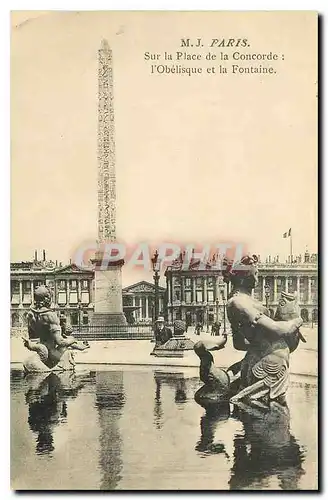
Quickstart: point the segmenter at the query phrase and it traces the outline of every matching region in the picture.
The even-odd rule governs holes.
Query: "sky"
[[[230,241],[243,242],[258,255],[289,254],[289,241],[282,238],[284,232],[292,228],[294,253],[317,251],[317,94],[316,19],[314,13],[233,13],[43,12],[12,13],[11,68],[11,261],[31,260],[35,249],[46,249],[48,258],[68,262],[76,248],[97,236],[97,51],[103,38],[107,39],[113,51],[116,147],[117,203],[117,236],[130,244],[145,241],[223,242]],[[202,37],[205,43],[216,37],[248,37],[251,52],[284,54],[284,61],[278,61],[276,75],[211,75],[191,76],[150,74],[150,63],[144,60],[144,53],[177,52],[182,37]],[[146,276],[141,272],[123,273],[123,285]]]

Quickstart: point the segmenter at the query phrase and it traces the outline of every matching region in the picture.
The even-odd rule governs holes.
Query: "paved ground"
[[[188,351],[183,358],[158,358],[149,354],[153,348],[154,344],[149,341],[139,340],[118,340],[116,341],[98,341],[90,343],[91,347],[89,350],[82,352],[77,352],[75,357],[77,364],[84,364],[111,365],[115,364],[136,365],[178,366],[199,367],[199,360],[193,351]],[[290,367],[291,373],[296,374],[317,376],[317,329],[302,328],[302,333],[308,343],[300,343],[300,347],[291,356]],[[233,350],[231,337],[229,337],[227,344],[224,350],[214,353],[214,357],[217,365],[226,368],[243,357],[243,353]],[[21,339],[17,338],[11,338],[11,362],[21,364],[28,354],[28,352],[24,347]],[[195,336],[192,332],[189,336],[194,342],[203,338],[208,338],[209,334],[204,333],[199,336]]]

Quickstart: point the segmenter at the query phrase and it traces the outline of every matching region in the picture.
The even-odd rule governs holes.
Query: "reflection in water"
[[[175,393],[174,400],[176,404],[185,403],[187,399],[187,394],[186,381],[183,373],[169,373],[154,371],[155,388],[154,413],[154,420],[156,429],[161,429],[163,425],[163,411],[161,397],[161,390],[163,385],[166,385],[174,389]]]
[[[159,378],[155,377],[156,391],[155,391],[154,412],[154,418],[155,426],[159,431],[162,427],[163,425],[163,412],[161,398],[161,381]]]
[[[269,477],[277,476],[279,483],[279,488],[286,490],[297,490],[300,477],[305,473],[302,467],[303,455],[294,437],[290,433],[290,417],[288,407],[271,401],[270,407],[266,411],[244,406],[235,410],[244,426],[244,435],[236,435],[234,439],[234,464],[231,471],[231,477],[229,483],[230,489],[235,490],[247,488],[266,489]]]
[[[209,411],[196,404],[193,397],[199,385],[198,378],[181,373],[171,373],[146,368],[135,371],[121,367],[103,372],[52,374],[24,377],[22,372],[12,372],[12,480],[17,489],[34,489],[45,483],[49,488],[111,490],[170,489],[187,490],[191,488],[217,490],[317,489],[316,384],[298,380],[289,387],[292,431],[290,431],[288,408],[273,404],[263,410],[224,404]]]
[[[195,448],[196,451],[206,454],[218,454],[223,453],[228,459],[229,457],[226,451],[225,444],[222,442],[214,442],[216,429],[220,423],[226,421],[230,415],[230,408],[229,403],[225,402],[221,404],[213,406],[207,409],[205,414],[201,418],[200,424],[201,432],[201,437]]]
[[[37,434],[37,439],[36,452],[39,454],[49,454],[55,449],[54,445],[53,434],[55,427],[67,419],[67,399],[76,397],[83,384],[74,372],[66,372],[58,374],[53,373],[37,374],[30,374],[26,376],[26,380],[28,387],[25,397],[29,412],[28,421],[29,426],[32,431]]]
[[[96,407],[98,411],[100,428],[100,449],[99,464],[101,468],[102,476],[100,490],[111,490],[115,489],[121,478],[122,460],[122,437],[120,431],[120,419],[124,405],[125,399],[123,381],[123,371],[114,371],[109,373],[101,372],[96,374]]]

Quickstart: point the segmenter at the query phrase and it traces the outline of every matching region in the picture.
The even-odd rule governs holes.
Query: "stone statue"
[[[300,340],[306,341],[299,331],[302,321],[295,296],[283,292],[274,319],[270,319],[270,313],[260,302],[252,298],[251,293],[257,282],[257,256],[244,256],[241,261],[233,266],[226,263],[223,274],[226,282],[231,282],[232,290],[227,305],[227,314],[231,325],[234,349],[246,352],[245,358],[224,370],[215,366],[212,351],[221,350],[226,346],[227,336],[222,336],[217,339],[203,340],[196,343],[193,349],[200,359],[200,378],[204,385],[196,392],[195,397],[196,402],[206,408],[212,405],[216,405],[228,400],[235,403],[245,398],[256,400],[262,398],[279,401],[284,404],[288,385],[289,371],[289,356],[297,347]]]
[[[227,262],[223,273],[225,281],[231,283],[232,289],[227,305],[227,315],[231,325],[234,348],[247,353],[241,363],[241,391],[230,399],[233,404],[244,398],[257,399],[266,397],[270,400],[285,401],[285,395],[288,387],[289,369],[289,359],[290,353],[297,348],[300,338],[304,340],[299,331],[302,321],[297,306],[295,297],[290,297],[283,293],[275,319],[271,319],[269,312],[260,302],[252,298],[251,294],[258,281],[257,256],[243,256],[240,262],[233,264]]]
[[[214,365],[214,359],[211,351],[223,350],[227,342],[227,335],[223,335],[214,339],[206,339],[198,341],[194,346],[194,351],[200,359],[200,379],[204,384],[195,394],[194,398],[196,402],[207,410],[214,406],[221,406],[224,402],[228,402],[231,397],[236,394],[239,388],[239,375],[241,363],[235,363],[226,370],[222,369]]]
[[[70,370],[74,369],[75,364],[72,350],[77,350],[82,351],[90,347],[88,344],[79,342],[72,336],[63,335],[61,330],[60,321],[56,313],[50,308],[51,300],[51,290],[45,286],[39,286],[34,293],[34,304],[30,309],[28,316],[28,325],[29,339],[23,338],[25,347],[29,350],[35,353],[24,362],[25,371],[30,372],[59,371]]]

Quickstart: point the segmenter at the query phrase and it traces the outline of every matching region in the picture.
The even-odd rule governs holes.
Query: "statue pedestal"
[[[122,325],[127,325],[127,321],[123,312],[122,286],[121,269],[124,263],[123,259],[112,263],[108,263],[106,268],[102,270],[102,261],[98,259],[95,260],[95,307],[91,325],[99,326]]]
[[[193,350],[194,344],[192,340],[188,338],[183,335],[179,336],[175,336],[170,339],[164,344],[160,346],[154,348],[151,354],[157,357],[171,357],[180,358],[184,357],[185,352]]]
[[[40,358],[39,354],[35,353],[31,354],[23,363],[25,373],[44,373],[57,372],[70,371],[74,370],[75,364],[73,352],[70,350],[68,350],[63,353],[62,357],[56,366],[50,368],[45,365]]]
[[[121,313],[97,313],[95,312],[92,317],[92,321],[91,324],[95,326],[121,325],[127,325],[127,321],[125,316],[123,312]]]

